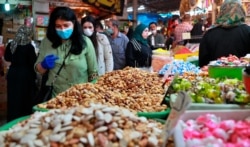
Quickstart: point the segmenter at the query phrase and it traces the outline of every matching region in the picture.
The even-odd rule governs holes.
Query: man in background
[[[119,24],[118,20],[111,19],[108,23],[108,27],[107,32],[108,32],[111,34],[107,37],[109,38],[112,50],[114,63],[114,70],[123,69],[126,65],[125,50],[129,41],[128,37],[124,34],[119,31]]]
[[[149,31],[151,32],[151,36],[150,34],[147,39],[149,44],[152,50],[153,49],[154,49],[160,46],[165,44],[165,42],[164,35],[159,31],[161,30],[157,30],[157,23],[155,22],[151,22],[149,25]]]

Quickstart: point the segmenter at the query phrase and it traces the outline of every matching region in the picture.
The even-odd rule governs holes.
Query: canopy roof
[[[165,13],[177,10],[179,10],[181,0],[138,0],[138,6],[140,5],[144,5],[145,7],[145,12],[158,13]],[[130,6],[132,6],[133,2],[133,0],[126,0],[128,1],[127,5]]]

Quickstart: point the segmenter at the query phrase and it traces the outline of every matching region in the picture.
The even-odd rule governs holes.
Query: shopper
[[[100,75],[104,75],[104,74],[113,70],[114,63],[113,62],[113,58],[111,46],[109,41],[106,35],[102,34],[97,32],[95,28],[96,24],[95,23],[95,19],[91,16],[87,16],[83,18],[82,17],[81,24],[82,25],[84,34],[90,38],[94,46],[98,64],[98,74]]]
[[[229,56],[230,54],[235,55],[238,57],[242,57],[249,53],[250,53],[250,27],[244,23],[246,15],[244,10],[239,2],[235,1],[226,1],[221,5],[220,12],[215,23],[215,27],[208,30],[204,35],[201,41],[199,49],[199,66],[202,67],[208,64],[210,61],[215,60],[223,56]]]
[[[126,66],[125,51],[127,44],[129,41],[129,40],[126,35],[120,32],[119,29],[119,22],[117,20],[111,19],[108,23],[109,30],[108,28],[107,32],[110,32],[109,41],[110,41],[113,55],[114,65],[114,70],[122,69]]]
[[[23,25],[18,29],[16,34],[14,40],[9,43],[8,44],[4,55],[4,59],[9,62],[11,62],[7,75],[7,122],[22,116],[28,115],[32,113],[32,101],[35,96],[36,90],[36,84],[35,82],[36,78],[36,74],[34,70],[34,65],[37,58],[34,47],[31,43],[31,39],[33,34],[32,28]]]
[[[185,14],[182,19],[181,23],[176,26],[174,30],[174,34],[175,38],[174,36],[175,39],[173,45],[174,47],[179,44],[184,45],[185,42],[182,37],[183,33],[189,32],[191,31],[193,27],[191,23],[191,18],[190,14]]]
[[[36,71],[43,74],[49,69],[48,79],[45,85],[51,85],[52,81],[53,81],[56,74],[63,63],[64,58],[65,60],[65,64],[62,69],[59,75],[54,83],[54,87],[52,97],[56,96],[59,93],[64,91],[70,87],[76,84],[82,83],[89,82],[95,79],[98,75],[97,70],[97,62],[94,47],[90,39],[83,35],[82,27],[78,21],[73,10],[67,7],[56,7],[52,12],[50,16],[49,23],[47,30],[46,38],[43,39],[40,45],[40,50],[38,58],[35,67]]]
[[[142,24],[139,24],[135,29],[134,34],[133,32],[133,37],[129,42],[126,49],[126,56],[127,66],[138,67],[147,67],[147,68],[151,66],[152,55],[152,51],[149,45],[147,40],[148,34],[148,29],[146,25]]]
[[[133,36],[134,30],[133,25],[133,21],[129,21],[128,24],[128,29],[127,34],[126,34],[129,40],[131,40]]]
[[[198,37],[203,35],[204,29],[203,22],[202,18],[197,18],[197,22],[194,24],[192,29],[191,32],[190,31],[192,37]]]
[[[154,49],[158,47],[161,47],[161,45],[165,45],[165,41],[164,36],[160,31],[157,31],[157,23],[155,22],[151,22],[149,25],[149,31],[151,32],[151,36],[150,34],[147,39],[148,39],[148,42],[152,50],[153,49]]]

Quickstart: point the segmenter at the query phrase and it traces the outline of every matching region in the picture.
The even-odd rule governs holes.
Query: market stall
[[[48,101],[37,105],[33,107],[34,114],[20,118],[0,127],[0,144],[7,146],[27,145],[28,146],[72,146],[76,145],[81,146],[138,146],[142,147],[147,146],[175,146],[180,147],[185,146],[192,147],[197,145],[204,146],[249,146],[250,142],[249,129],[250,95],[248,86],[250,77],[249,57],[238,58],[232,55],[227,57],[223,57],[211,62],[204,68],[197,67],[197,63],[199,50],[197,47],[184,46],[180,46],[171,50],[167,50],[160,48],[153,51],[152,71],[139,68],[128,67],[107,73],[91,83],[86,83],[75,85]],[[116,8],[116,5],[109,5],[108,8]],[[111,10],[120,13],[119,9],[115,9]],[[38,14],[47,15],[46,13],[36,12]],[[93,4],[93,1],[88,1],[89,4]]]

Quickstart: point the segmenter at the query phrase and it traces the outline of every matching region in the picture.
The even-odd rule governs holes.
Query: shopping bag
[[[53,86],[47,86],[46,83],[48,79],[48,72],[44,73],[46,74],[43,74],[41,82],[41,85],[39,90],[37,94],[34,99],[33,105],[37,105],[38,104],[43,103],[51,99],[52,97]]]

